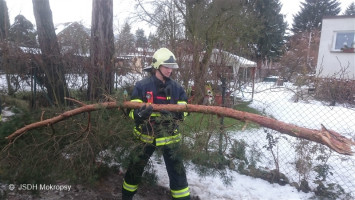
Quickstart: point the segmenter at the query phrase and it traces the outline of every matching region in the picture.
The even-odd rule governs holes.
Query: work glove
[[[152,114],[153,110],[153,107],[151,105],[145,106],[147,105],[144,105],[137,110],[135,110],[136,116],[134,117],[140,120],[144,120],[148,118],[150,118],[148,117]]]

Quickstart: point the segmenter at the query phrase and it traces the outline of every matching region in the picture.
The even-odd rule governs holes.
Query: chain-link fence
[[[270,129],[261,127],[258,129],[248,129],[244,131],[230,132],[231,136],[237,141],[238,145],[245,147],[245,159],[236,164],[245,163],[246,159],[249,165],[248,169],[239,170],[246,174],[282,184],[289,184],[296,187],[300,190],[305,192],[312,191],[318,196],[333,199],[355,199],[355,160],[354,156],[348,156],[339,154],[325,146],[308,140],[297,138],[282,134]],[[346,92],[346,98],[334,95],[329,99],[325,99],[324,90],[322,95],[316,92],[323,87],[318,83],[317,88],[308,86],[297,86],[293,83],[289,82],[282,82],[276,77],[271,77],[261,82],[255,84],[253,99],[251,99],[251,84],[237,94],[237,98],[250,101],[249,106],[261,111],[265,115],[274,118],[283,122],[294,124],[303,127],[320,130],[322,126],[329,130],[333,130],[350,139],[355,140],[355,117],[354,92],[355,84],[348,82],[331,93],[342,95]],[[340,101],[336,99],[347,99],[347,101]],[[341,85],[339,79],[338,82],[333,84]],[[328,84],[328,90],[332,89]]]
[[[355,156],[340,155],[327,147],[314,142],[289,136],[263,127],[255,128],[246,123],[244,127],[235,130],[231,129],[228,134],[232,140],[228,154],[239,154],[234,161],[237,170],[244,174],[268,180],[268,181],[281,184],[289,184],[305,192],[311,191],[320,196],[332,199],[355,199]],[[348,138],[355,140],[355,108],[354,103],[355,85],[352,81],[339,82],[335,80],[323,82],[324,88],[321,83],[298,86],[293,82],[285,82],[276,77],[270,77],[262,81],[255,83],[253,91],[251,83],[241,86],[234,95],[234,104],[249,102],[247,106],[259,111],[262,114],[280,121],[297,125],[303,127],[320,130],[323,125],[327,129],[335,131]],[[118,88],[125,88],[134,85],[134,82],[141,79],[141,75],[115,77]],[[86,85],[86,76],[72,75],[67,85],[80,91]],[[30,91],[31,81],[25,80],[21,89]],[[2,83],[1,87],[3,92],[7,91],[5,77],[1,76]]]

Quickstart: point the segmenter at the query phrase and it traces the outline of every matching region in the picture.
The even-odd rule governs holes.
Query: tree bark
[[[351,147],[355,145],[355,142],[345,137],[334,131],[328,130],[324,126],[319,130],[305,128],[279,121],[268,117],[223,107],[215,106],[206,106],[189,104],[187,105],[163,104],[152,104],[154,111],[159,111],[164,110],[176,112],[196,112],[210,114],[216,114],[216,115],[228,117],[244,121],[250,121],[266,127],[294,137],[301,138],[316,142],[327,146],[340,154],[349,155],[353,154]],[[55,117],[30,124],[16,131],[7,137],[7,139],[12,140],[32,129],[45,126],[51,125],[75,115],[82,113],[101,109],[124,108],[130,108],[134,109],[139,108],[144,104],[140,103],[126,101],[121,104],[114,102],[109,102],[98,104],[85,105],[75,109],[67,111]]]
[[[114,47],[113,24],[113,0],[93,0],[92,12],[92,16],[91,39],[90,50],[91,66],[88,72],[88,94],[87,92],[88,99],[92,101],[98,98],[102,97],[103,94],[111,94],[112,90],[114,86],[113,61]]]
[[[12,96],[15,92],[11,84],[10,78],[11,80],[10,74],[9,72],[11,67],[9,65],[10,61],[9,60],[10,55],[9,50],[10,47],[7,42],[9,33],[10,23],[9,18],[7,5],[5,1],[4,0],[0,0],[0,41],[1,57],[0,62],[2,66],[2,69],[5,71],[6,75],[6,79],[8,92],[8,95]]]
[[[6,1],[2,0],[0,0],[0,42],[4,42],[7,38],[8,36],[8,32],[10,27],[10,23],[9,19],[8,10],[7,6]]]
[[[42,55],[42,59],[43,63],[40,64],[41,70],[45,75],[43,81],[48,93],[48,95],[51,100],[53,104],[60,105],[64,104],[65,100],[64,98],[68,95],[68,90],[65,78],[62,59],[59,46],[56,35],[53,22],[52,14],[49,3],[49,0],[32,0],[33,6],[33,10],[37,26],[38,38]]]

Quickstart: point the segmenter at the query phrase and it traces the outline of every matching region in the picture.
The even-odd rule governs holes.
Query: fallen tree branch
[[[302,138],[325,145],[337,152],[346,155],[353,155],[351,148],[355,143],[355,142],[345,137],[334,131],[329,130],[322,126],[321,130],[310,129],[279,121],[268,117],[246,112],[244,112],[228,108],[216,106],[208,106],[188,104],[189,105],[161,104],[150,104],[153,106],[153,110],[158,111],[164,110],[176,112],[196,112],[210,114],[216,114],[216,115],[228,117],[244,121],[250,121],[258,124],[261,126],[269,128],[294,137]],[[26,132],[32,129],[40,127],[54,124],[75,115],[86,112],[89,112],[102,109],[123,108],[138,108],[142,106],[142,103],[139,103],[127,101],[121,104],[117,104],[117,102],[108,102],[97,104],[84,105],[81,107],[67,111],[55,117],[30,124],[22,128],[17,130],[6,138],[12,140]]]
[[[92,113],[88,112],[88,120],[87,127],[81,132],[85,132],[89,130],[90,130],[91,124],[91,114]],[[84,103],[75,99],[70,98],[66,97],[64,98],[67,100],[72,101],[82,106],[86,106],[87,104]]]

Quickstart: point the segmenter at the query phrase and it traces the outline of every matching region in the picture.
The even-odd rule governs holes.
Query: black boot
[[[123,188],[122,189],[122,200],[132,200],[134,195],[135,195],[136,192],[130,192],[126,190]]]
[[[129,196],[124,194],[122,194],[122,200],[132,200],[133,199],[133,195]]]

